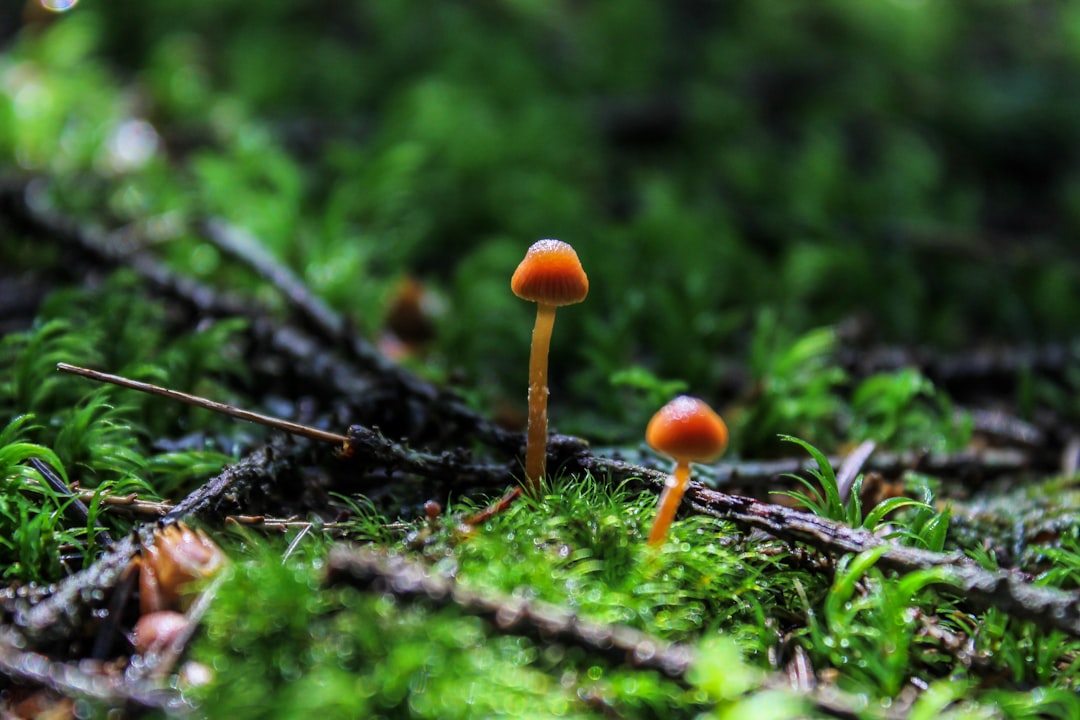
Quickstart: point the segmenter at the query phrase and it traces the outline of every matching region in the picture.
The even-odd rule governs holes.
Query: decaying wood
[[[219,218],[208,218],[198,224],[202,235],[226,255],[245,264],[276,288],[294,309],[304,325],[326,338],[340,340],[347,337],[348,329],[343,319],[310,290],[292,270],[277,260],[257,238],[245,229]],[[371,367],[379,367],[378,354],[374,348],[361,338],[354,347],[354,352]]]
[[[58,582],[49,596],[34,604],[16,601],[11,605],[11,627],[17,631],[27,649],[44,649],[61,644],[81,631],[93,612],[105,610],[110,590],[116,586],[138,552],[141,542],[151,542],[152,529],[145,528],[114,543],[92,565]]]
[[[3,599],[3,611],[10,620],[0,626],[0,673],[17,680],[35,683],[67,695],[89,697],[109,705],[129,704],[174,710],[191,708],[180,694],[161,683],[157,671],[169,668],[180,652],[179,640],[165,653],[146,664],[145,673],[124,674],[114,671],[104,673],[105,665],[96,661],[60,662],[45,654],[68,646],[72,639],[82,636],[92,613],[110,623],[116,620],[110,615],[121,610],[109,601],[113,591],[121,582],[142,545],[151,543],[156,521],[140,526],[128,536],[111,545],[92,565],[52,586],[47,594],[13,593]],[[263,493],[291,468],[296,452],[267,446],[257,450],[219,474],[172,508],[165,520],[209,518],[229,508],[252,505],[248,500],[253,492]]]
[[[299,443],[289,446],[277,442],[258,448],[236,463],[225,467],[217,476],[191,493],[174,507],[164,518],[164,522],[220,517],[224,515],[250,511],[253,506],[252,497],[258,495],[264,503],[277,492],[279,480],[284,477],[295,467],[298,455],[306,449]]]
[[[910,470],[932,475],[956,478],[977,478],[981,481],[1032,469],[1037,464],[1030,453],[1016,448],[974,448],[951,452],[936,452],[926,453],[911,451],[897,453],[877,452],[866,460],[861,467],[864,473],[874,472],[890,477],[898,477]],[[695,473],[706,481],[708,485],[726,488],[753,488],[756,484],[772,488],[777,479],[790,474],[805,474],[808,469],[815,466],[814,461],[808,458],[722,463],[696,468]],[[829,457],[829,461],[834,469],[842,468],[845,457]]]
[[[1034,585],[1018,572],[1006,570],[989,571],[959,553],[939,553],[898,545],[882,539],[867,530],[852,528],[812,514],[742,496],[726,494],[704,487],[700,482],[691,482],[687,495],[687,506],[692,511],[729,521],[745,529],[760,530],[785,541],[805,544],[833,556],[861,553],[884,547],[878,564],[884,568],[902,573],[938,568],[941,572],[940,587],[951,591],[976,609],[994,607],[1018,618],[1029,620],[1046,629],[1057,629],[1080,637],[1080,594]],[[579,454],[560,459],[615,483],[635,479],[648,482],[657,488],[662,487],[668,473],[589,454],[585,446],[575,446]],[[383,460],[410,454],[401,445],[381,445],[380,451],[390,455]],[[422,469],[422,465],[411,465],[414,471]],[[438,465],[438,471],[445,472],[445,465]]]

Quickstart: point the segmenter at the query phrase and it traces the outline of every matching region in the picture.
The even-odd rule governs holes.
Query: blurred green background
[[[1078,265],[1073,249],[1080,213],[1080,2],[992,0],[823,0],[815,3],[685,0],[354,2],[311,0],[81,0],[63,13],[42,7],[61,0],[8,0],[0,9],[0,165],[6,175],[46,177],[49,201],[68,214],[114,228],[136,225],[178,270],[274,301],[259,283],[200,237],[197,220],[218,216],[248,229],[370,338],[380,337],[404,280],[416,277],[433,307],[436,340],[405,360],[431,378],[454,385],[487,411],[522,411],[532,307],[510,295],[509,277],[531,241],[553,236],[574,244],[592,281],[588,301],[558,313],[552,359],[554,425],[600,438],[632,437],[659,402],[681,387],[722,405],[738,402],[739,379],[814,360],[816,354],[777,356],[814,327],[858,327],[856,343],[930,344],[944,349],[1068,339],[1075,335]],[[33,266],[37,252],[8,237],[1,247],[10,267]],[[834,332],[815,339],[822,353],[835,348]]]

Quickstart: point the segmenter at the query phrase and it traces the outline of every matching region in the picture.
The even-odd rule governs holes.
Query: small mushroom
[[[529,493],[535,494],[546,469],[547,419],[547,400],[549,392],[547,381],[548,355],[556,307],[578,303],[584,300],[588,292],[588,279],[574,250],[569,244],[555,239],[542,239],[532,245],[512,276],[511,289],[519,298],[538,303],[537,317],[533,332],[529,368],[529,409],[525,471]]]
[[[648,541],[649,545],[656,547],[662,544],[676,512],[689,481],[690,471],[690,462],[705,462],[714,459],[723,453],[728,443],[728,431],[724,422],[716,412],[700,399],[684,395],[676,398],[661,408],[650,421],[646,429],[646,442],[653,449],[676,460],[676,468],[666,481],[659,499],[657,513]]]

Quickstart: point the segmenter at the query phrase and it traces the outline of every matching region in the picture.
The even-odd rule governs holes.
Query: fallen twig
[[[970,417],[974,431],[983,435],[994,441],[1012,444],[1033,449],[1044,449],[1047,440],[1046,433],[1035,425],[1022,419],[999,410],[974,409],[957,412],[962,417],[965,413]]]
[[[452,604],[469,613],[485,618],[501,631],[552,641],[576,645],[616,663],[627,663],[636,667],[656,670],[679,682],[686,682],[686,674],[696,659],[697,649],[688,645],[669,642],[625,625],[602,623],[583,619],[571,610],[549,603],[464,587],[453,578],[439,574],[424,564],[385,550],[347,545],[337,545],[331,549],[327,564],[327,583],[344,584],[385,593],[407,600],[424,599],[441,605]],[[762,676],[762,688],[795,690],[826,715],[842,719],[869,718],[892,719],[895,715],[869,708],[865,700],[826,686],[792,689],[785,675],[775,674]]]
[[[100,493],[96,490],[83,490],[78,488],[74,482],[72,489],[80,500],[84,502],[92,502],[96,499],[101,505],[117,510],[125,511],[134,515],[143,515],[155,517],[163,517],[175,506],[167,500],[157,501],[141,499],[135,492],[124,495],[116,495],[105,493]]]
[[[1047,376],[1062,376],[1067,367],[1076,361],[1076,348],[1069,344],[1056,343],[1039,346],[985,347],[964,353],[950,354],[927,348],[880,347],[874,348],[843,348],[839,354],[838,362],[861,377],[904,367],[916,367],[936,384],[946,387],[965,385],[994,388],[1000,391],[1012,387],[1023,372]]]
[[[955,478],[973,477],[983,480],[1031,469],[1035,463],[1030,453],[1014,448],[983,448],[962,450],[950,453],[926,453],[910,451],[898,453],[876,452],[861,465],[862,472],[876,472],[888,477],[896,477],[909,470],[940,476]],[[816,464],[810,457],[774,460],[721,463],[697,468],[696,473],[707,485],[726,488],[752,488],[756,486],[775,487],[776,480],[787,474],[803,474]],[[833,468],[842,468],[844,457],[828,458]]]
[[[427,567],[398,555],[375,549],[338,545],[331,549],[328,561],[327,582],[352,584],[362,588],[372,587],[402,597],[425,597],[436,602],[451,603],[492,621],[501,629],[577,645],[618,662],[628,662],[633,665],[657,670],[672,678],[682,678],[695,654],[691,647],[664,641],[627,626],[602,624],[582,619],[570,611],[548,603],[468,589],[450,578],[433,573]]]
[[[346,335],[347,327],[343,319],[310,290],[294,272],[275,258],[259,240],[247,230],[219,218],[209,218],[199,223],[199,228],[204,236],[227,256],[245,264],[279,291],[308,327],[324,337],[340,341]],[[361,339],[354,348],[354,353],[372,367],[377,367],[380,356],[375,348]]]
[[[294,467],[297,455],[305,449],[301,444],[289,447],[279,443],[273,443],[258,448],[236,463],[225,467],[218,475],[191,493],[168,512],[164,518],[165,523],[193,518],[223,517],[228,514],[247,513],[253,510],[252,498],[257,496],[267,501],[277,480]]]

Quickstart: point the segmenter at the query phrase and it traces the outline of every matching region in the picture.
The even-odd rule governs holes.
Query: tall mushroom
[[[676,398],[661,408],[650,421],[646,429],[646,442],[652,449],[676,459],[676,468],[666,481],[659,499],[657,513],[648,541],[654,547],[662,544],[675,515],[689,481],[690,471],[690,462],[704,462],[717,458],[727,447],[728,431],[724,422],[716,412],[700,399],[684,395]]]
[[[525,471],[529,493],[535,494],[545,473],[546,463],[548,386],[547,381],[548,355],[556,307],[578,303],[584,300],[588,292],[588,279],[574,250],[569,244],[555,239],[542,239],[531,246],[512,276],[511,289],[519,298],[538,303],[537,317],[533,332],[529,368],[529,413]]]

